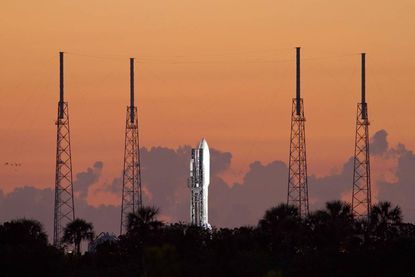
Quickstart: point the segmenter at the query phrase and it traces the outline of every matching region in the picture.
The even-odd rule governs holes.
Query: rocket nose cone
[[[209,148],[207,142],[205,138],[202,138],[202,139],[199,144],[199,148],[205,149],[206,148],[208,149]]]

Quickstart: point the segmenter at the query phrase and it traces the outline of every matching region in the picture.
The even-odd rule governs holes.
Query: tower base
[[[124,234],[127,230],[128,224],[128,213],[136,213],[142,206],[141,176],[139,141],[138,116],[137,107],[127,107],[125,135],[124,163],[123,172],[123,187],[122,194],[121,215],[120,234]],[[134,109],[132,114],[130,109]]]
[[[297,98],[293,98],[292,103],[291,129],[290,140],[289,172],[288,183],[288,192],[287,203],[296,207],[301,217],[306,217],[309,213],[308,191],[307,174],[306,147],[305,132],[305,127],[304,106],[302,97],[297,103]]]
[[[352,209],[354,217],[359,218],[369,216],[371,208],[371,190],[370,167],[369,142],[369,125],[367,107],[367,103],[359,103],[357,107],[356,132],[355,137],[354,166],[352,200]]]

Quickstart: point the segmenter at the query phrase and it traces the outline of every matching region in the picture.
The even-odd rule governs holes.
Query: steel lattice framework
[[[298,46],[296,49],[296,98],[292,99],[291,129],[290,138],[289,172],[288,181],[288,189],[287,204],[297,207],[300,216],[304,217],[309,214],[308,187],[307,176],[306,140],[305,135],[305,124],[304,105],[303,100],[300,96],[300,49]]]
[[[368,217],[371,209],[371,187],[370,164],[369,139],[369,125],[367,104],[365,100],[365,55],[363,52],[362,57],[362,101],[357,106],[356,130],[355,137],[354,166],[353,181],[352,204],[353,215],[356,217]]]
[[[53,244],[57,247],[61,247],[61,241],[64,229],[69,222],[73,221],[75,217],[73,192],[72,171],[71,146],[70,139],[69,113],[68,108],[68,103],[63,101],[63,54],[61,51],[60,56],[60,100],[58,104],[58,114],[56,123],[57,127],[57,139],[56,162],[55,189],[54,223],[54,229]]]
[[[136,213],[142,206],[141,175],[139,139],[138,111],[134,104],[134,59],[130,59],[130,85],[131,87],[130,104],[127,108],[126,118],[125,137],[124,159],[123,176],[122,204],[121,207],[121,215],[120,234],[124,234],[126,232],[128,223],[128,213]]]
[[[308,193],[307,172],[306,146],[305,129],[305,123],[303,99],[300,99],[300,114],[297,114],[297,100],[295,97],[292,101],[291,129],[290,142],[289,171],[288,188],[288,204],[293,205],[298,208],[299,214],[303,217],[309,214],[309,210]]]

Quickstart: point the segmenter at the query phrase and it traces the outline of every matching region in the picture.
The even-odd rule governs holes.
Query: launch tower
[[[136,106],[134,106],[134,58],[130,58],[130,104],[127,108],[126,118],[125,137],[124,159],[123,176],[122,202],[121,209],[121,215],[120,234],[124,234],[127,230],[128,218],[128,214],[137,212],[142,206],[141,175],[139,139],[138,111]]]
[[[73,221],[75,217],[73,192],[72,171],[71,148],[68,103],[64,101],[64,53],[60,51],[60,95],[58,105],[58,111],[56,123],[57,127],[57,139],[56,162],[55,185],[54,225],[53,242],[53,246],[60,248],[63,235],[64,229],[69,222]]]
[[[369,125],[368,112],[366,100],[365,73],[365,60],[366,56],[364,52],[361,55],[361,103],[358,103],[357,108],[356,129],[355,140],[354,163],[353,185],[352,200],[352,205],[353,215],[356,217],[360,217],[369,216],[371,207],[371,189],[370,166],[369,141]]]
[[[309,211],[308,193],[307,172],[306,147],[305,132],[305,126],[304,105],[303,100],[300,95],[300,47],[296,47],[296,98],[292,99],[291,129],[290,140],[289,170],[288,185],[288,192],[287,203],[298,208],[299,214],[303,217],[308,215]]]

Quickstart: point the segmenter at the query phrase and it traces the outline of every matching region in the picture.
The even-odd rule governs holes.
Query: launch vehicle
[[[210,154],[208,145],[205,139],[203,138],[197,147],[192,150],[190,164],[190,175],[188,185],[191,191],[190,206],[190,220],[191,224],[210,229],[212,228],[208,222],[208,189],[210,182]]]

